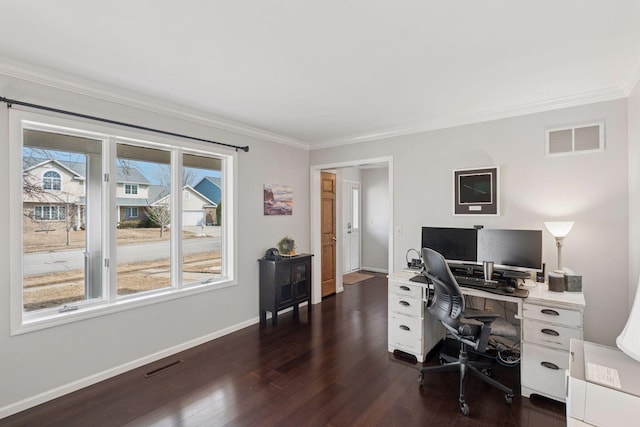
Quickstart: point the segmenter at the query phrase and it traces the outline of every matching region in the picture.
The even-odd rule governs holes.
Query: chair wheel
[[[468,416],[470,411],[468,405],[465,403],[460,403],[459,409],[463,415]]]
[[[505,400],[507,404],[511,405],[512,403],[513,398],[513,394],[505,394]]]
[[[492,375],[492,369],[490,368],[485,368],[481,370],[482,374],[483,374],[488,377],[491,377]]]
[[[439,364],[442,365],[446,364],[447,363],[445,359],[443,357],[439,357]]]
[[[422,373],[421,372],[418,376],[418,382],[419,386],[423,386],[424,382],[424,374]]]

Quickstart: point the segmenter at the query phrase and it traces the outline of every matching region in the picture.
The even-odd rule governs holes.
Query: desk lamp
[[[574,222],[570,221],[550,221],[544,223],[549,232],[555,237],[557,249],[557,269],[554,271],[561,273],[563,272],[561,257],[561,251],[563,240],[570,231],[574,224]]]
[[[618,348],[629,356],[636,360],[640,361],[640,287],[636,291],[634,302],[626,325],[620,335],[617,337],[616,342]]]

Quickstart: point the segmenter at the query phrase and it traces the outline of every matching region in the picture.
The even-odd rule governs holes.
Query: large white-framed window
[[[10,241],[13,249],[11,260],[11,334],[18,334],[202,292],[206,292],[235,284],[235,173],[237,153],[208,144],[156,137],[12,108],[10,112],[11,165],[10,174],[12,219]],[[220,178],[223,187],[222,224],[211,228],[203,235],[201,226],[196,227],[189,209],[182,197],[172,198],[172,194],[182,195],[186,186],[195,186],[199,180],[213,175]],[[146,208],[125,207],[124,217],[143,218],[135,229],[121,228],[116,215],[108,215],[117,209],[118,177],[141,176],[149,180],[150,186]],[[42,159],[55,161],[79,176],[54,195],[44,186],[56,187],[56,177],[38,169],[48,163]],[[64,263],[44,263],[38,260],[42,251],[65,257]],[[129,194],[138,194],[138,185],[129,183]],[[154,250],[139,250],[143,239],[145,245],[153,244]],[[58,225],[45,226],[46,220],[55,220]],[[50,184],[45,184],[45,178],[51,178]]]

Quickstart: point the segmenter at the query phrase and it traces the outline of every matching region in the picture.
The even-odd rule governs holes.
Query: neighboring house
[[[35,221],[63,221],[72,220],[69,226],[80,227],[84,212],[85,181],[84,174],[84,164],[76,162],[61,161],[50,159],[25,159],[23,166],[24,191],[23,198],[23,211],[25,216]]]
[[[210,200],[214,202],[217,206],[222,198],[221,179],[217,177],[204,177],[200,182],[196,184],[193,188]],[[206,225],[212,225],[216,223],[216,216],[215,211],[208,210],[206,214]]]
[[[117,208],[117,221],[134,220],[143,220],[147,218],[145,209],[158,195],[155,188],[151,190],[152,185],[142,173],[137,168],[128,166],[118,166],[117,171],[116,204]]]
[[[215,218],[215,210],[217,204],[189,185],[183,186],[183,226],[201,226],[214,223],[207,220],[211,215]],[[170,202],[170,195],[165,195],[149,205],[153,206],[169,206]]]
[[[27,159],[24,165],[25,188],[30,188],[31,192],[25,189],[23,196],[25,216],[37,222],[48,221],[61,221],[72,220],[71,227],[80,228],[84,222],[84,209],[86,204],[85,187],[85,163],[48,159]],[[170,205],[169,188],[161,185],[152,185],[138,168],[130,166],[118,166],[117,171],[116,203],[117,207],[117,222],[147,219],[147,206]],[[184,205],[183,225],[200,225],[213,224],[215,220],[215,209],[218,204],[191,186],[184,186],[183,191]],[[200,186],[209,189],[209,193],[220,197],[220,180],[216,178],[204,178],[199,185],[206,180],[210,185]]]

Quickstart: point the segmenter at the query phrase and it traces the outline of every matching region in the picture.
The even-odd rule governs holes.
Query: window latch
[[[60,313],[72,311],[76,310],[79,308],[76,306],[71,306],[65,305],[57,311]]]

